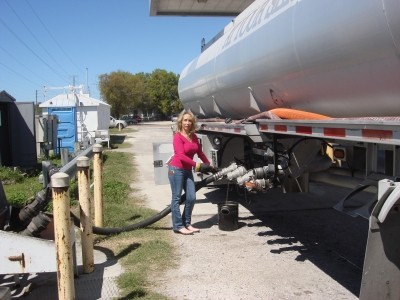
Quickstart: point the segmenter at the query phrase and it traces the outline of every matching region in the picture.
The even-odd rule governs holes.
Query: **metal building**
[[[16,99],[5,91],[0,91],[0,166],[32,167],[36,165],[37,161],[35,130],[34,103],[32,102],[17,102]]]

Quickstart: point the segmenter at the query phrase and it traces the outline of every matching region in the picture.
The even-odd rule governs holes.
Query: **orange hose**
[[[327,116],[309,112],[291,109],[285,108],[276,108],[268,111],[274,114],[282,119],[305,120],[328,120],[333,118]]]

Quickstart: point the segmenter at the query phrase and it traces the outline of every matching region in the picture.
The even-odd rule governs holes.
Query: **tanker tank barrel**
[[[241,119],[277,108],[287,107],[338,118],[374,116],[391,116],[398,115],[398,101],[400,94],[400,86],[394,78],[400,78],[400,58],[393,37],[400,37],[400,24],[397,20],[400,13],[399,1],[385,1],[386,9],[391,14],[383,14],[377,7],[361,0],[350,2],[346,0],[327,1],[323,9],[314,1],[282,1],[256,0],[225,27],[221,36],[208,46],[181,71],[178,87],[180,98],[185,109],[190,109],[193,113],[206,118],[224,118]],[[318,15],[319,27],[307,21]],[[326,38],[336,32],[335,39],[327,43]],[[257,25],[251,23],[256,15],[260,16]],[[275,37],[275,43],[271,43],[271,37]]]

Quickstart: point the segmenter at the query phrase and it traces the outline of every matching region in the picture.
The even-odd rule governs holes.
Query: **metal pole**
[[[80,223],[81,237],[82,251],[83,273],[90,273],[94,271],[93,237],[92,226],[92,219],[90,195],[90,188],[89,169],[90,161],[88,157],[84,156],[77,159],[77,168],[78,188],[80,208]]]
[[[70,222],[70,200],[68,191],[70,179],[66,173],[58,172],[51,177],[53,200],[54,221],[57,267],[58,289],[58,299],[65,300],[75,299],[74,277],[73,270],[73,260],[71,243]]]
[[[94,195],[95,217],[95,227],[103,227],[103,205],[102,182],[102,170],[103,166],[102,155],[103,147],[99,144],[95,144],[93,147],[93,154],[94,152],[93,161],[93,167]]]

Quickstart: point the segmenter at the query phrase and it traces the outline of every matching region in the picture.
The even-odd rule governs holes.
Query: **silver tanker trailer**
[[[180,75],[179,94],[184,107],[197,115],[199,120],[198,136],[205,152],[216,168],[230,171],[214,175],[216,180],[232,182],[248,192],[265,192],[272,188],[280,187],[286,192],[307,192],[310,181],[325,180],[334,185],[352,187],[351,192],[335,206],[337,210],[369,219],[370,225],[360,295],[360,299],[396,299],[400,299],[400,208],[400,66],[400,0],[259,0],[254,2],[233,20],[210,42],[202,46],[201,53],[184,68]],[[375,193],[356,206],[348,205],[352,197],[375,187]]]

